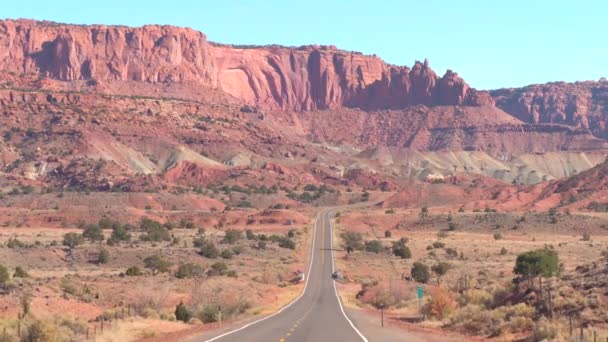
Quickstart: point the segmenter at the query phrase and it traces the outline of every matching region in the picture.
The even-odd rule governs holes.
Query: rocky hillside
[[[204,34],[191,29],[166,26],[147,26],[136,28],[112,26],[77,26],[27,20],[7,20],[0,22],[0,69],[17,73],[36,73],[56,80],[69,81],[85,80],[91,82],[124,81],[179,83],[189,83],[200,87],[199,91],[204,92],[204,88],[220,89],[244,101],[271,109],[306,110],[334,108],[342,106],[360,107],[365,109],[398,108],[416,104],[435,105],[492,105],[493,101],[489,94],[472,89],[455,73],[448,70],[443,77],[438,77],[426,62],[417,62],[412,68],[389,65],[377,57],[339,50],[331,46],[306,46],[298,48],[271,46],[254,48],[216,45],[208,42]]]
[[[556,123],[588,129],[597,137],[608,138],[608,81],[603,79],[598,82],[593,81],[570,83],[560,82],[535,85],[519,88],[502,89],[491,92],[497,106],[512,115],[525,122],[532,123]]]

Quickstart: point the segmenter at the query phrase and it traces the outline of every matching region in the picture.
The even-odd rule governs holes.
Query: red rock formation
[[[560,123],[583,128],[591,130],[596,137],[608,138],[608,82],[604,81],[597,82],[584,82],[568,83],[562,82],[533,85],[522,88],[501,89],[491,92],[498,106],[509,113],[525,122],[534,123]]]
[[[129,80],[149,82],[159,82],[174,81],[178,82],[193,81],[206,85],[216,85],[214,63],[205,35],[192,29],[153,25],[136,28],[96,25],[92,26],[65,25],[48,22],[42,22],[27,20],[0,20],[0,69],[21,73],[40,73],[52,78],[65,81],[84,80]]]
[[[37,73],[62,81],[88,80],[193,83],[204,87],[220,89],[237,98],[266,108],[288,110],[306,110],[325,109],[346,106],[368,109],[399,108],[414,104],[437,105],[492,105],[493,101],[487,94],[473,90],[455,73],[449,71],[440,79],[426,62],[416,62],[412,68],[389,65],[377,57],[339,50],[331,46],[310,46],[290,48],[276,46],[247,48],[208,44],[204,34],[191,29],[166,26],[147,26],[136,28],[97,25],[93,26],[66,25],[28,20],[0,20],[0,69],[20,73]]]

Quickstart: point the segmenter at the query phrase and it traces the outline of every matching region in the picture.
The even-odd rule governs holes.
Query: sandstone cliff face
[[[308,46],[299,48],[271,47],[243,48],[209,44],[204,34],[190,29],[167,26],[147,26],[136,28],[96,25],[92,26],[65,25],[27,20],[0,20],[0,70],[18,73],[39,73],[47,77],[63,81],[91,80],[102,81],[176,82],[197,84],[203,88],[216,88],[247,102],[271,109],[290,110],[306,110],[325,109],[346,106],[367,109],[400,108],[414,104],[437,105],[494,105],[489,93],[472,90],[461,77],[450,70],[440,79],[426,62],[417,62],[412,68],[389,65],[377,57],[339,50],[334,47]]]
[[[190,29],[165,26],[146,26],[138,28],[121,27],[61,25],[53,23],[24,20],[0,21],[0,69],[20,73],[40,73],[51,78],[65,81],[84,80],[127,80],[147,82],[183,82],[190,81],[212,86],[216,84],[215,76],[214,61],[204,34]]]
[[[608,82],[602,80],[598,82],[586,82],[566,83],[562,82],[528,86],[523,88],[502,89],[491,92],[495,99],[497,106],[525,122],[534,123],[559,123],[591,130],[596,137],[608,138]]]
[[[218,86],[229,94],[253,103],[276,109],[309,110],[335,108],[343,106],[370,109],[402,108],[411,105],[423,104],[428,105],[493,105],[493,101],[489,94],[472,90],[456,73],[449,71],[440,79],[426,62],[416,62],[412,68],[389,65],[374,56],[366,56],[358,53],[342,51],[330,46],[308,46],[295,49],[280,47],[241,49],[228,46],[214,46],[214,52],[218,74]]]

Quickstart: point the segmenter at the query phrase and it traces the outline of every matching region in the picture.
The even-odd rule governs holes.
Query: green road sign
[[[422,299],[423,297],[423,288],[422,286],[418,286],[417,289],[417,295],[418,299]]]

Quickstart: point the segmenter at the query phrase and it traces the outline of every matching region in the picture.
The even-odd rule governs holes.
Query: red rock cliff
[[[608,82],[603,79],[598,82],[593,81],[569,83],[561,82],[533,85],[521,88],[500,89],[491,92],[498,107],[523,121],[531,123],[559,123],[591,130],[595,136],[608,139]]]
[[[268,108],[290,110],[311,110],[347,106],[367,109],[398,108],[416,104],[437,105],[494,105],[489,93],[472,90],[463,79],[450,70],[441,78],[425,63],[417,62],[412,68],[389,65],[377,57],[339,50],[334,47],[307,46],[299,48],[271,47],[241,48],[207,43],[205,35],[192,29],[167,26],[146,26],[138,28],[96,25],[92,26],[65,25],[27,20],[0,20],[0,69],[20,73],[40,73],[48,77],[64,81],[87,80],[110,81],[173,82],[193,83],[205,87],[218,88],[247,102]]]

